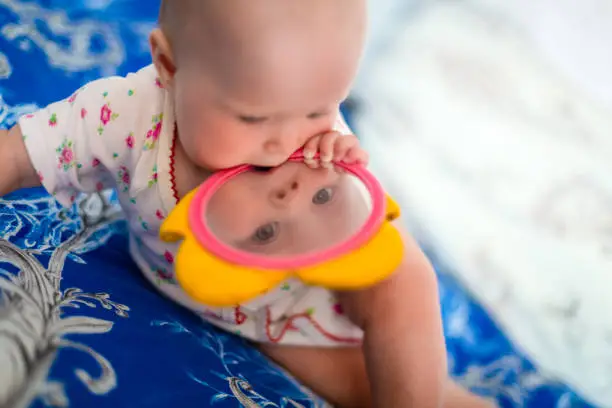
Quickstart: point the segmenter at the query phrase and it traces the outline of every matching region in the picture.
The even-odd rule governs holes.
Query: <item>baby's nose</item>
[[[280,130],[271,137],[264,145],[264,149],[267,154],[279,155],[283,155],[284,157],[288,157],[296,151],[301,145],[301,137],[296,131],[286,131]]]
[[[285,159],[289,157],[294,151],[293,147],[294,143],[290,143],[289,141],[285,140],[276,140],[276,139],[266,143],[264,147],[265,154],[269,157],[277,157]]]

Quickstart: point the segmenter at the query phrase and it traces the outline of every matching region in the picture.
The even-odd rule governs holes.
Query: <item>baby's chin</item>
[[[243,161],[241,161],[229,158],[226,159],[218,156],[208,157],[206,155],[203,157],[189,157],[192,163],[198,168],[204,171],[213,172],[225,170],[229,169],[245,164]],[[188,152],[187,156],[191,156]]]
[[[223,158],[216,157],[210,160],[201,160],[197,163],[199,167],[206,169],[210,171],[216,171],[225,170],[240,166],[246,164],[244,161],[228,159],[223,161]]]

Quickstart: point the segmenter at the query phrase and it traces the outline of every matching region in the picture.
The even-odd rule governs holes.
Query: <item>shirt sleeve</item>
[[[127,77],[113,77],[97,80],[86,85],[66,99],[52,104],[34,113],[22,117],[19,121],[25,144],[31,161],[38,174],[42,184],[62,205],[68,206],[72,204],[80,192],[88,193],[114,187],[117,183],[116,177],[129,177],[129,171],[142,148],[138,148],[138,138],[134,136],[135,117],[137,117],[134,81]],[[123,174],[116,175],[116,169],[124,169]]]

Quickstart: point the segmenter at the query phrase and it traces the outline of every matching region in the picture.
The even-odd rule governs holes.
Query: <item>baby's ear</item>
[[[153,63],[157,71],[161,85],[165,88],[168,89],[172,87],[176,71],[176,67],[173,53],[168,39],[161,29],[157,28],[152,31],[149,37],[150,50]]]

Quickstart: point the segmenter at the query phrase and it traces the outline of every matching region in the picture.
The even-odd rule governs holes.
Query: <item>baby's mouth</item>
[[[267,173],[271,171],[274,167],[260,166],[253,166],[253,171],[263,173]]]

